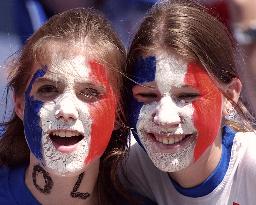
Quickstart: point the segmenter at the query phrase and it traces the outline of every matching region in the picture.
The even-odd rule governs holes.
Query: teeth
[[[179,136],[167,137],[163,137],[155,136],[155,138],[158,142],[169,145],[177,143],[181,141],[186,137],[184,136]]]
[[[54,131],[50,134],[55,135],[56,135],[60,137],[67,137],[78,136],[81,134],[79,132],[75,131],[70,131],[66,130],[68,131],[61,130],[57,130],[55,131]]]
[[[169,140],[166,138],[163,139],[163,144],[169,144]]]

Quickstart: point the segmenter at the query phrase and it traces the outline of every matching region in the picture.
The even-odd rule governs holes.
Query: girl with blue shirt
[[[104,204],[124,204],[129,203],[120,193],[127,194],[121,186],[115,174],[120,160],[124,158],[126,151],[126,130],[124,126],[120,96],[121,88],[121,80],[119,72],[123,70],[125,63],[125,52],[124,48],[109,24],[103,17],[93,10],[78,8],[61,13],[54,16],[28,39],[16,60],[11,66],[9,87],[13,92],[15,108],[12,119],[5,123],[5,130],[0,143],[0,205],[46,204],[50,205],[63,204],[89,205]]]

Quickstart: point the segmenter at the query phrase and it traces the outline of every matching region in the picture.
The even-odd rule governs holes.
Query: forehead
[[[164,78],[165,80],[170,79],[175,79],[183,76],[187,69],[189,62],[180,56],[173,54],[159,53],[161,54],[154,54],[144,57],[138,58],[135,63],[134,66],[134,72],[133,74],[137,81],[137,82],[141,83],[148,82],[156,80],[159,80],[160,78]]]
[[[190,61],[179,55],[173,54],[161,53],[157,53],[157,54],[138,59],[135,64],[134,69],[134,80],[138,83],[142,84],[146,84],[152,82],[156,84],[160,92],[164,93],[168,92],[173,88],[179,88],[192,87],[198,89],[203,93],[208,91],[206,84],[217,84],[210,76],[205,69],[201,65],[190,60]]]
[[[90,78],[93,73],[88,61],[85,56],[79,55],[75,55],[67,58],[59,58],[61,57],[56,58],[51,61],[43,63],[47,68],[47,71],[45,77],[51,77],[49,76],[56,77],[64,77],[70,79],[86,79]]]
[[[91,55],[89,51],[86,52],[84,48],[82,50],[80,44],[80,47],[76,45],[71,45],[66,43],[52,41],[45,44],[40,48],[38,52],[40,56],[37,60],[33,67],[33,71],[34,73],[39,69],[43,67],[47,67],[47,71],[45,77],[52,77],[50,78],[59,77],[64,77],[70,79],[77,79],[75,80],[84,79],[88,79],[95,78],[99,77],[99,64],[97,59]],[[106,70],[104,66],[101,66],[101,74],[105,73]]]
[[[185,80],[188,68],[188,64],[190,63],[183,58],[179,56],[173,54],[171,55],[165,54],[161,54],[156,56],[156,62],[155,81],[156,81],[158,85],[164,85],[164,84],[169,87],[175,86],[176,87],[180,87],[186,84]]]
[[[182,84],[184,84],[185,75],[187,71],[188,65],[189,62],[183,58],[177,55],[171,54],[159,53],[161,54],[156,54],[148,56],[144,58],[139,58],[136,62],[134,68],[134,74],[135,80],[139,83],[144,83],[148,82],[155,81],[158,83],[168,83],[175,84],[178,86]]]

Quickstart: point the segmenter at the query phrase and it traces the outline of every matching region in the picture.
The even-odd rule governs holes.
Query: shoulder
[[[17,205],[24,204],[39,205],[38,201],[35,199],[27,187],[25,183],[25,173],[26,165],[21,165],[23,166],[18,166],[13,168],[5,167],[1,167],[0,170],[0,204]]]
[[[16,205],[16,203],[13,198],[10,189],[10,179],[11,169],[5,166],[1,166],[0,169],[0,204],[5,204]]]
[[[240,156],[239,154],[240,159],[239,166],[240,171],[243,171],[247,176],[250,175],[254,175],[252,176],[256,177],[256,171],[255,173],[256,167],[256,134],[253,132],[238,132],[236,135],[234,142],[236,143],[236,150],[233,151],[240,150],[242,150]]]
[[[130,147],[130,149],[128,159],[126,160],[124,164],[124,168],[125,178],[127,183],[125,183],[128,188],[144,196],[145,196],[154,201],[155,199],[154,195],[156,190],[162,189],[165,185],[166,181],[169,181],[168,175],[165,173],[156,168],[148,156],[145,150],[137,143]]]
[[[234,141],[235,145],[236,143],[236,148],[238,149],[242,149],[245,153],[246,158],[247,157],[251,156],[252,157],[256,157],[256,132],[237,132]]]

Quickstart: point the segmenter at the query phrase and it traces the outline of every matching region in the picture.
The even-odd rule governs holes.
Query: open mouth
[[[84,135],[83,135],[77,131],[63,130],[57,130],[50,132],[49,136],[55,146],[59,147],[60,146],[70,146],[75,145],[81,141],[84,137]]]

